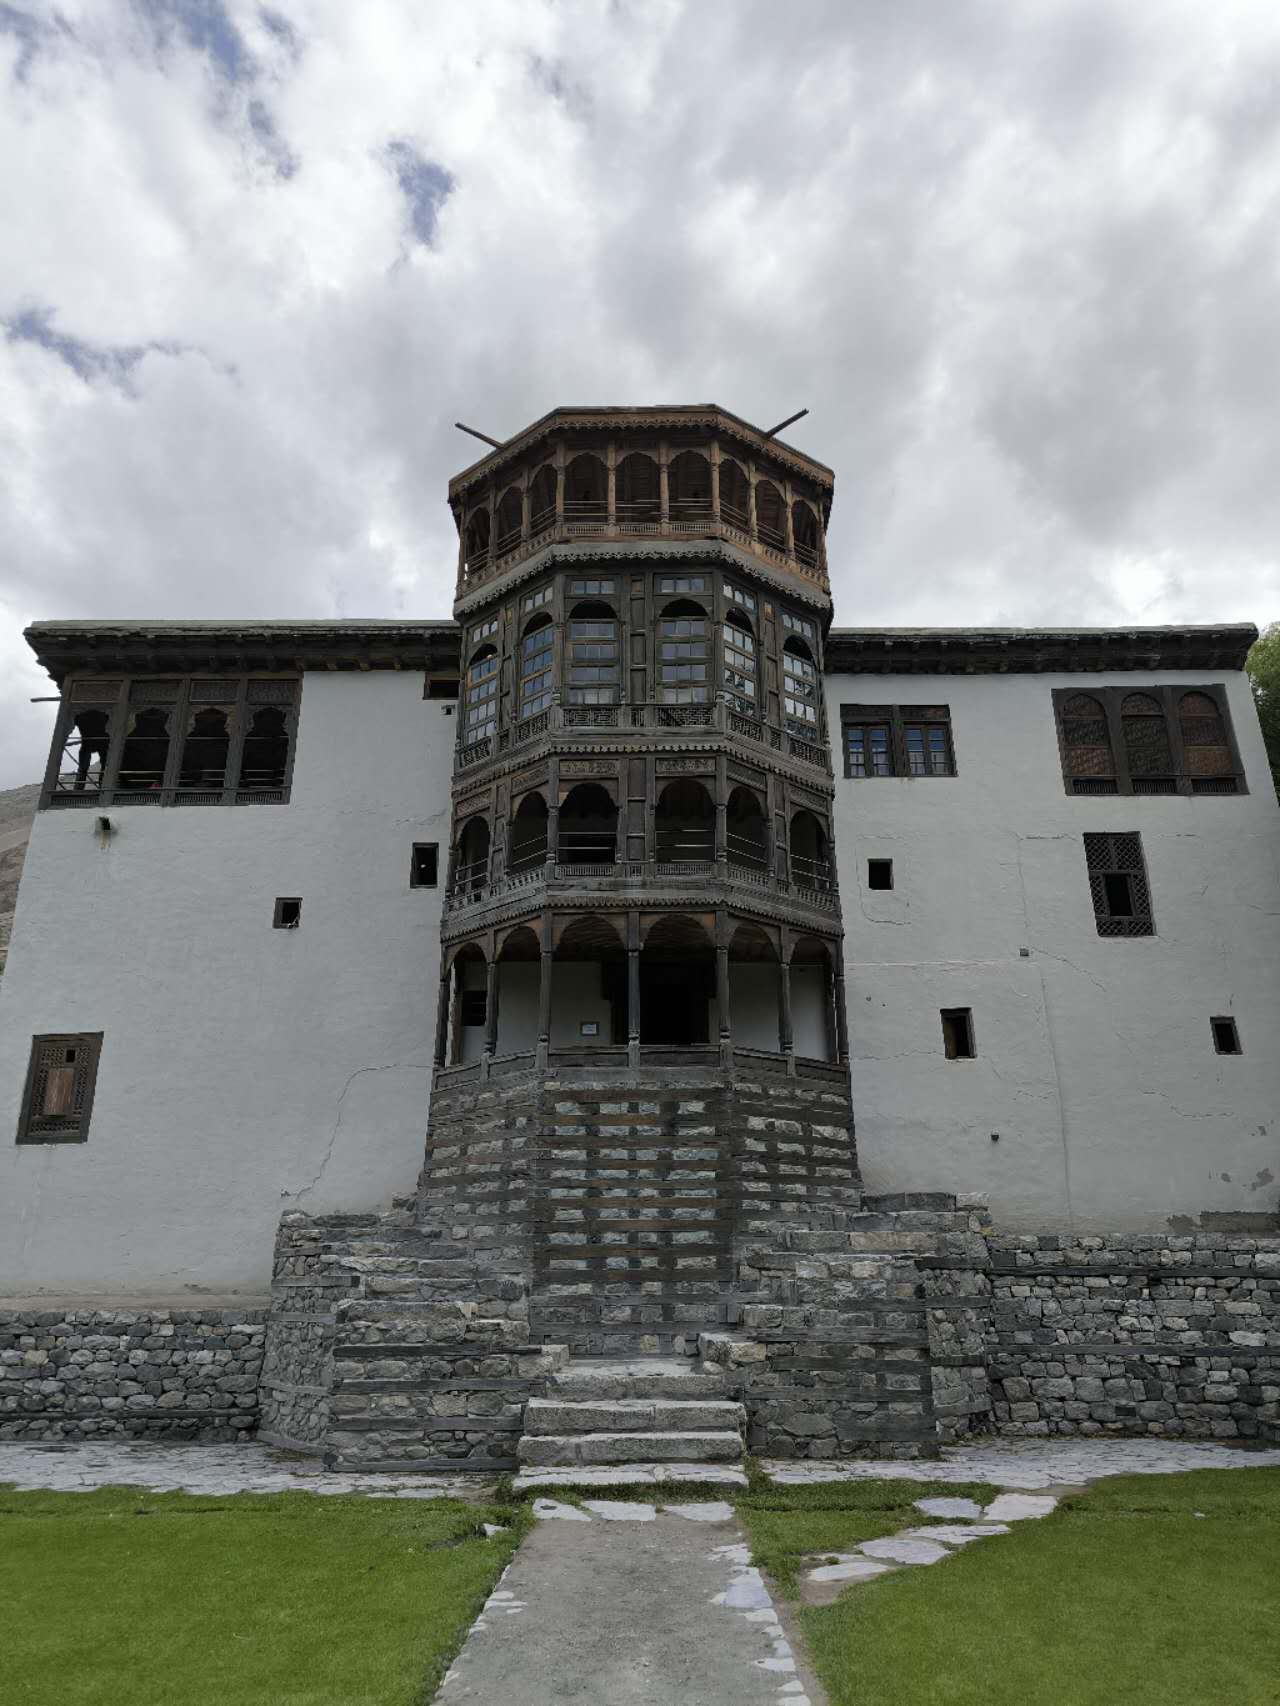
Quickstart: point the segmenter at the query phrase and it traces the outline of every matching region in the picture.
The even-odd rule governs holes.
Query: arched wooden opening
[[[565,520],[571,523],[602,524],[607,520],[607,473],[605,465],[597,456],[584,454],[573,459],[565,471]]]
[[[561,805],[558,820],[558,860],[563,864],[595,866],[614,864],[616,856],[617,807],[607,789],[597,783],[581,783],[571,789]]]
[[[749,621],[740,611],[733,609],[726,614],[722,635],[723,653],[722,677],[725,690],[734,708],[748,716],[759,715],[757,658],[755,636]]]
[[[784,717],[789,727],[803,738],[811,741],[818,739],[819,725],[818,703],[819,699],[818,671],[806,641],[792,637],[785,642],[783,657],[783,683]]]
[[[132,713],[121,756],[118,787],[123,791],[156,792],[163,787],[170,737],[170,708],[147,707]]]
[[[750,530],[750,485],[745,473],[739,464],[730,459],[721,459],[719,471],[719,488],[720,512],[723,520],[744,531]]]
[[[785,509],[782,497],[777,487],[767,480],[758,480],[755,487],[757,532],[761,541],[780,550],[784,550],[786,545]]]
[[[63,751],[55,786],[59,792],[94,793],[100,791],[109,753],[111,713],[105,709],[86,709],[75,714],[64,738]]]
[[[832,873],[829,842],[826,827],[812,811],[801,809],[792,816],[789,833],[789,861],[792,880],[801,886],[822,891],[830,890],[832,883]]]
[[[1171,793],[1176,791],[1176,781],[1164,708],[1158,699],[1149,694],[1133,693],[1125,696],[1121,702],[1121,728],[1127,762],[1134,793]]]
[[[728,860],[730,864],[761,872],[767,871],[769,865],[767,826],[763,805],[754,791],[744,785],[732,789],[727,802],[726,825]]]
[[[471,895],[481,893],[488,881],[490,843],[490,827],[484,816],[477,815],[466,819],[462,825],[455,845],[452,892],[457,895]]]
[[[675,864],[706,862],[714,859],[715,825],[715,809],[711,795],[703,784],[693,779],[668,782],[660,794],[655,811],[655,852],[658,863]]]
[[[222,707],[205,706],[190,712],[179,765],[178,788],[193,793],[221,794],[225,783],[230,740],[230,710]]]
[[[450,1035],[447,1057],[452,1064],[468,1064],[478,1061],[483,1053],[487,1011],[487,963],[482,949],[477,943],[468,943],[458,950],[452,961],[450,980]]]
[[[668,509],[671,526],[683,528],[704,525],[711,520],[711,488],[710,463],[706,457],[695,451],[685,451],[673,458],[668,469]]]
[[[495,1052],[499,1055],[530,1053],[536,1048],[538,1037],[539,987],[541,958],[539,937],[533,928],[526,925],[510,931],[501,943],[497,957],[497,973],[495,984],[498,1005]]]
[[[1115,764],[1105,709],[1099,700],[1088,694],[1073,694],[1064,701],[1062,713],[1062,729],[1067,775],[1074,779],[1090,779],[1110,784],[1104,791],[1114,792]]]
[[[734,1047],[751,1048],[775,1052],[782,1051],[780,982],[781,968],[777,946],[767,933],[758,926],[742,923],[734,931],[728,948],[731,1030]]]
[[[551,1043],[552,1049],[620,1045],[627,1043],[627,977],[626,952],[617,931],[609,921],[596,915],[575,919],[562,933],[555,949],[551,990]]]
[[[549,815],[546,801],[540,793],[532,792],[523,796],[511,821],[509,836],[507,867],[508,874],[514,875],[545,863],[548,849],[548,831]]]
[[[282,789],[285,784],[288,760],[289,741],[286,711],[280,708],[267,706],[254,709],[244,742],[238,786],[242,789]]]
[[[519,489],[513,486],[506,489],[499,500],[496,513],[496,539],[494,547],[495,555],[501,556],[513,549],[520,541],[522,530],[522,498]]]
[[[640,453],[631,453],[618,464],[615,477],[615,509],[618,522],[621,527],[653,526],[660,520],[660,484],[658,463],[652,458]]]
[[[611,605],[596,601],[582,601],[572,608],[568,625],[567,702],[572,705],[617,704],[621,695],[621,651],[617,616]]]
[[[789,1001],[794,1052],[796,1056],[834,1063],[838,1058],[838,1028],[835,1015],[834,966],[828,946],[821,938],[804,935],[794,943],[789,962]]]
[[[1206,693],[1188,692],[1179,699],[1178,714],[1187,772],[1192,780],[1193,792],[1235,791],[1235,766],[1223,718],[1216,700]],[[1220,779],[1231,778],[1231,786],[1223,789]]]
[[[470,743],[492,734],[496,728],[497,719],[500,660],[496,648],[490,644],[481,647],[472,657],[467,668],[464,702],[464,742]]]
[[[640,1035],[642,1044],[705,1046],[711,1040],[716,996],[715,948],[704,926],[697,920],[680,914],[664,917],[651,926],[641,951],[639,968],[641,1008]]]
[[[533,478],[530,488],[530,520],[531,534],[536,534],[551,526],[555,522],[557,479],[554,464],[548,463],[538,469]]]
[[[489,557],[491,524],[488,508],[474,510],[468,518],[464,532],[465,563],[464,572],[468,577],[487,564]]]
[[[712,625],[703,607],[688,598],[671,602],[661,610],[659,622],[658,694],[660,702],[667,704],[706,704],[710,701]]]
[[[792,527],[795,556],[805,566],[816,567],[819,560],[819,530],[817,517],[809,504],[801,499],[792,503]]]
[[[518,717],[524,719],[548,709],[552,702],[554,669],[554,627],[549,617],[541,615],[530,621],[521,638],[518,665]]]

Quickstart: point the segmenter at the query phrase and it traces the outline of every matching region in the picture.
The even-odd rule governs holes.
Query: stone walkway
[[[437,1695],[439,1706],[670,1706],[821,1706],[800,1668],[774,1604],[727,1502],[669,1505],[589,1499],[579,1508],[541,1497],[533,1506],[541,1521],[500,1580]]]

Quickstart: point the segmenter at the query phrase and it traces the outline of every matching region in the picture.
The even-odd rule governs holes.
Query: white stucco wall
[[[92,812],[39,813],[25,866],[8,966],[0,986],[0,1295],[265,1293],[281,1210],[371,1210],[414,1188],[428,1113],[438,969],[441,889],[409,889],[411,843],[436,840],[446,869],[453,707],[424,699],[420,673],[306,674],[290,804],[255,808],[108,808],[117,833],[101,848]],[[14,1145],[32,1034],[101,1030],[105,1036],[87,1144]],[[273,899],[281,894],[303,897],[301,928],[272,930]]]
[[[826,683],[836,780],[837,851],[845,929],[849,1027],[859,1155],[869,1190],[986,1190],[998,1220],[1011,1228],[1156,1229],[1205,1212],[1274,1211],[1280,1183],[1280,820],[1247,682],[1238,672],[1142,675],[835,676]],[[1064,790],[1051,697],[1052,688],[1150,682],[1192,685],[1226,681],[1250,794],[1237,797],[1069,797]],[[948,779],[845,779],[839,746],[840,703],[914,704],[925,700],[950,704],[958,775]],[[1085,872],[1084,831],[1140,831],[1158,934],[1145,940],[1098,936]],[[973,1009],[977,1059],[946,1061],[938,1013],[947,1006]],[[1235,1015],[1245,1050],[1239,1058],[1214,1054],[1209,1018]],[[892,858],[895,887],[888,892],[867,889],[867,859]]]

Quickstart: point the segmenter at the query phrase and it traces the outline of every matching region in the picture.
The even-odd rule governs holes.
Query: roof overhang
[[[198,673],[296,670],[422,670],[430,673],[457,674],[459,655],[459,630],[453,621],[404,622],[353,620],[349,621],[243,622],[195,621],[143,622],[113,621],[52,621],[32,623],[24,635],[40,663],[58,684],[72,674]]]
[[[1251,624],[1165,627],[1065,629],[892,629],[832,628],[824,648],[827,674],[961,674],[1241,669],[1259,630]]]

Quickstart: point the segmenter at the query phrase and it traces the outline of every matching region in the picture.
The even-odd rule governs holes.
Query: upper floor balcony
[[[580,540],[722,540],[821,593],[828,592],[825,541],[833,480],[827,468],[723,411],[711,409],[558,410],[451,481],[450,499],[459,533],[457,597],[461,600],[490,585],[550,545]]]

